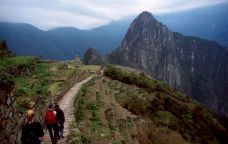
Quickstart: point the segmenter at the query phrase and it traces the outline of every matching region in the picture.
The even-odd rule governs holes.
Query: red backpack
[[[45,123],[48,124],[55,124],[56,122],[56,116],[52,110],[48,110],[46,113],[45,118]]]

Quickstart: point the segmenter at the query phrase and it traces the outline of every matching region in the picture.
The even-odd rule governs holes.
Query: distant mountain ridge
[[[173,87],[191,96],[197,100],[205,104],[216,111],[223,113],[228,113],[228,60],[228,50],[224,47],[216,43],[195,37],[185,36],[171,31],[164,25],[156,20],[152,14],[148,12],[143,12],[133,21],[120,47],[112,52],[109,57],[111,63],[127,66],[141,70],[149,74],[156,79],[165,81]]]
[[[68,27],[56,28],[48,31],[44,31],[37,28],[31,25],[27,24],[10,23],[0,22],[0,39],[6,40],[8,44],[12,51],[18,54],[25,55],[29,55],[40,56],[47,59],[62,60],[73,59],[77,55],[82,56],[88,48],[92,47],[97,49],[99,53],[105,54],[109,53],[120,45],[126,33],[129,26],[132,21],[136,16],[129,16],[129,17],[116,21],[112,21],[110,24],[89,30],[81,30],[76,28]],[[185,35],[195,36],[204,38],[209,40],[213,40],[219,42],[219,43],[228,47],[228,27],[227,29],[228,21],[227,17],[228,11],[228,6],[224,4],[225,5],[220,5],[209,7],[191,10],[192,11],[179,12],[162,15],[155,16],[157,19],[167,25],[170,30],[174,31],[179,32]]]
[[[95,47],[99,49],[97,50],[102,53],[107,53],[119,45],[120,41],[124,35],[124,30],[122,30],[123,27],[118,28],[114,30],[114,29],[107,26],[102,27],[91,30],[80,30],[72,27],[68,27],[56,28],[48,31],[44,31],[37,28],[33,26],[28,24],[18,23],[14,23],[0,22],[0,39],[6,40],[8,44],[12,51],[18,54],[23,55],[29,55],[40,56],[47,59],[62,60],[73,59],[77,55],[82,56],[87,49],[91,47]]]
[[[173,13],[155,16],[155,18],[167,26],[170,30],[174,32],[178,32],[186,36],[194,36],[212,41],[215,41],[221,45],[228,47],[228,27],[227,29],[228,21],[228,3],[224,3],[226,4],[221,4],[213,6],[210,6],[202,8],[197,8],[197,9],[180,12],[175,12]]]

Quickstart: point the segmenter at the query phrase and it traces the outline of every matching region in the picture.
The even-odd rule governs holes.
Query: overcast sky
[[[88,29],[92,28],[109,23],[111,21],[120,19],[130,15],[136,15],[143,11],[149,11],[155,14],[161,14],[179,11],[189,10],[202,7],[224,3],[228,3],[228,0],[0,0],[0,21],[12,22],[27,23],[34,25],[41,29],[45,30],[50,29],[56,27],[67,26],[76,27],[82,29]]]

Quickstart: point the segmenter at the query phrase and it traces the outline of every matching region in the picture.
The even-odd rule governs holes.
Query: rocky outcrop
[[[228,113],[228,108],[228,52],[226,48],[221,46],[217,43],[194,37],[190,37],[184,36],[178,33],[171,32],[166,26],[156,20],[150,12],[143,12],[132,23],[120,47],[112,52],[109,57],[110,62],[142,70],[157,79],[165,81],[175,88],[189,95],[210,107],[210,108],[223,113]]]
[[[105,62],[102,56],[101,55],[97,53],[96,49],[92,48],[89,48],[84,55],[83,62],[87,65],[104,65],[105,63]]]
[[[10,67],[7,71],[8,74],[15,76],[28,76],[29,75],[31,71],[29,67],[27,66],[25,66],[21,65],[23,66],[14,67]]]
[[[10,51],[7,47],[7,45],[6,41],[1,41],[0,39],[0,59],[2,57],[6,57],[16,55]]]

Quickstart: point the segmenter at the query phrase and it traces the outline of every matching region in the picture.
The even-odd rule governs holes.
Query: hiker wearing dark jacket
[[[60,131],[59,135],[59,139],[60,137],[64,138],[63,133],[64,129],[64,125],[65,119],[64,113],[59,107],[59,105],[55,105],[56,116],[57,116],[59,127],[59,133]]]
[[[35,114],[33,110],[29,110],[27,113],[27,116],[25,124],[22,125],[22,129],[21,142],[23,144],[41,144],[41,142],[43,139],[44,133],[41,125],[40,122],[36,122],[35,119]]]
[[[57,112],[53,111],[53,109],[52,105],[49,105],[48,110],[46,111],[44,119],[46,124],[46,129],[47,127],[52,143],[53,144],[57,144],[58,140],[58,125],[57,120],[56,113]],[[54,132],[54,136],[53,134]]]

